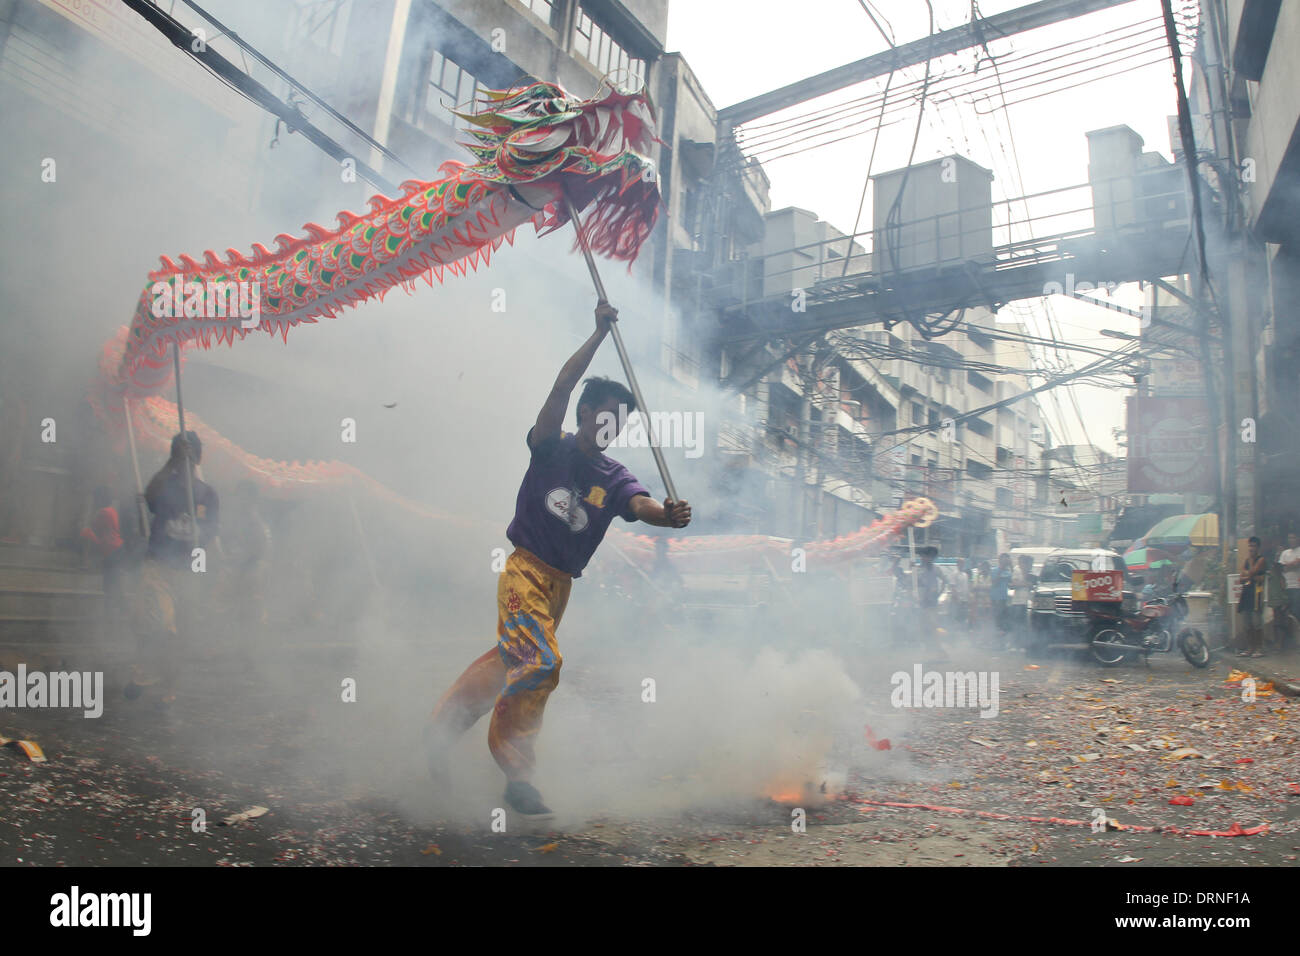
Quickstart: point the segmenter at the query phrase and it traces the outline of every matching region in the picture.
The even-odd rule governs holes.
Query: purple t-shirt
[[[515,515],[506,533],[513,544],[529,551],[554,568],[579,577],[604,536],[615,514],[630,522],[637,520],[630,507],[632,497],[650,493],[622,464],[602,454],[594,460],[578,450],[575,435],[563,434],[541,442],[532,452],[531,461],[519,489]]]

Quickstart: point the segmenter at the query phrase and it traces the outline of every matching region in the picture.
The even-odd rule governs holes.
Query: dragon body
[[[760,571],[774,567],[789,567],[793,540],[762,535],[705,535],[669,538],[668,547],[676,568],[681,572]],[[927,497],[905,501],[898,510],[887,513],[870,524],[840,537],[805,543],[801,547],[808,566],[824,567],[842,565],[881,553],[910,527],[925,528],[940,516],[937,507]],[[655,558],[655,538],[611,528],[607,536],[632,562],[643,569],[652,568]]]
[[[538,83],[508,91],[481,91],[478,112],[462,114],[470,125],[472,164],[447,162],[438,181],[406,181],[398,197],[373,196],[366,214],[340,213],[333,231],[309,222],[303,237],[277,236],[275,253],[256,243],[251,254],[205,252],[202,263],[182,254],[177,262],[163,256],[159,268],[148,274],[131,319],[101,350],[98,381],[88,397],[92,408],[121,441],[128,414],[140,445],[153,450],[167,449],[177,419],[175,406],[161,396],[172,381],[172,351],[232,344],[254,331],[279,335],[287,342],[290,330],[332,316],[401,285],[409,291],[420,277],[428,282],[489,264],[491,255],[529,221],[541,235],[568,224],[564,195],[584,214],[583,233],[593,252],[631,264],[655,225],[661,199],[649,154],[656,140],[654,108],[645,95],[606,87],[595,99],[577,99],[555,84]],[[187,409],[188,420],[203,431],[208,469],[230,478],[250,478],[269,490],[376,482],[341,462],[283,462],[255,457],[206,427]],[[239,299],[257,302],[253,315],[240,314]]]
[[[306,223],[304,237],[277,236],[274,254],[258,243],[249,257],[231,248],[224,258],[209,250],[201,263],[186,255],[175,262],[165,255],[142,289],[112,383],[132,396],[157,394],[171,382],[171,348],[233,343],[255,330],[286,336],[293,327],[313,323],[422,277],[441,281],[447,269],[460,275],[484,262],[525,223],[531,221],[540,233],[552,232],[569,221],[560,196],[566,192],[578,209],[592,205],[583,230],[593,252],[631,263],[656,222],[660,199],[648,154],[655,140],[653,109],[644,95],[612,90],[596,100],[576,100],[555,84],[537,83],[515,91],[484,91],[482,112],[463,114],[472,125],[474,164],[446,162],[437,181],[407,180],[398,198],[372,197],[368,214],[339,213],[337,229]],[[255,315],[243,317],[233,303],[240,289],[258,307]]]

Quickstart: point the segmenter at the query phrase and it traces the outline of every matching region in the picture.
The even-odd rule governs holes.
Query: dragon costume
[[[175,405],[162,396],[172,381],[172,351],[232,344],[254,331],[287,337],[291,329],[330,317],[399,286],[411,290],[418,278],[442,281],[447,271],[461,275],[483,264],[527,222],[542,236],[568,224],[564,194],[583,215],[582,233],[593,252],[631,265],[657,222],[661,197],[650,153],[657,141],[654,108],[644,92],[628,92],[606,84],[593,99],[578,99],[556,84],[540,82],[507,91],[481,90],[477,113],[457,113],[469,123],[471,164],[450,161],[440,166],[440,180],[403,182],[400,197],[373,196],[365,214],[339,213],[335,230],[307,222],[304,236],[277,235],[275,253],[256,242],[249,256],[230,248],[224,257],[207,250],[201,262],[182,254],[177,262],[165,256],[143,285],[130,326],[122,328],[101,350],[99,382],[88,397],[97,415],[121,437],[128,408],[137,442],[156,451],[168,449],[177,421]],[[229,481],[247,477],[272,493],[314,486],[354,486],[428,517],[465,522],[404,499],[351,465],[341,462],[283,462],[256,457],[208,427],[189,409],[187,425],[204,435],[206,468]],[[809,545],[809,555],[836,560],[876,548],[922,516],[910,507],[844,539]],[[675,552],[749,550],[766,548],[771,539],[704,536],[673,542]],[[258,313],[249,321],[232,308],[231,288],[257,288]],[[628,534],[635,557],[649,559],[646,543]]]

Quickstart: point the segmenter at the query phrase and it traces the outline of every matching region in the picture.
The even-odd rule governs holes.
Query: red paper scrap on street
[[[869,725],[865,725],[865,736],[868,744],[875,749],[882,751],[891,749],[891,745],[889,739],[877,739]]]

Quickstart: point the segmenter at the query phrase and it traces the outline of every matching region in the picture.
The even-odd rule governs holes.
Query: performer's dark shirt
[[[174,567],[188,567],[192,559],[193,537],[188,524],[188,506],[184,471],[165,467],[151,481],[146,491],[146,500],[152,514],[148,556]],[[196,476],[193,480],[193,493],[199,532],[198,540],[199,546],[206,546],[218,529],[219,501],[216,492]]]
[[[927,608],[937,607],[939,598],[942,588],[942,581],[938,569],[932,565],[928,566],[922,565],[916,572],[920,607]]]
[[[623,465],[603,454],[591,459],[578,449],[575,436],[564,434],[541,441],[532,451],[530,463],[519,490],[515,516],[506,533],[512,543],[529,551],[552,567],[579,578],[616,515],[630,522],[638,520],[631,509],[631,498],[650,493]]]

